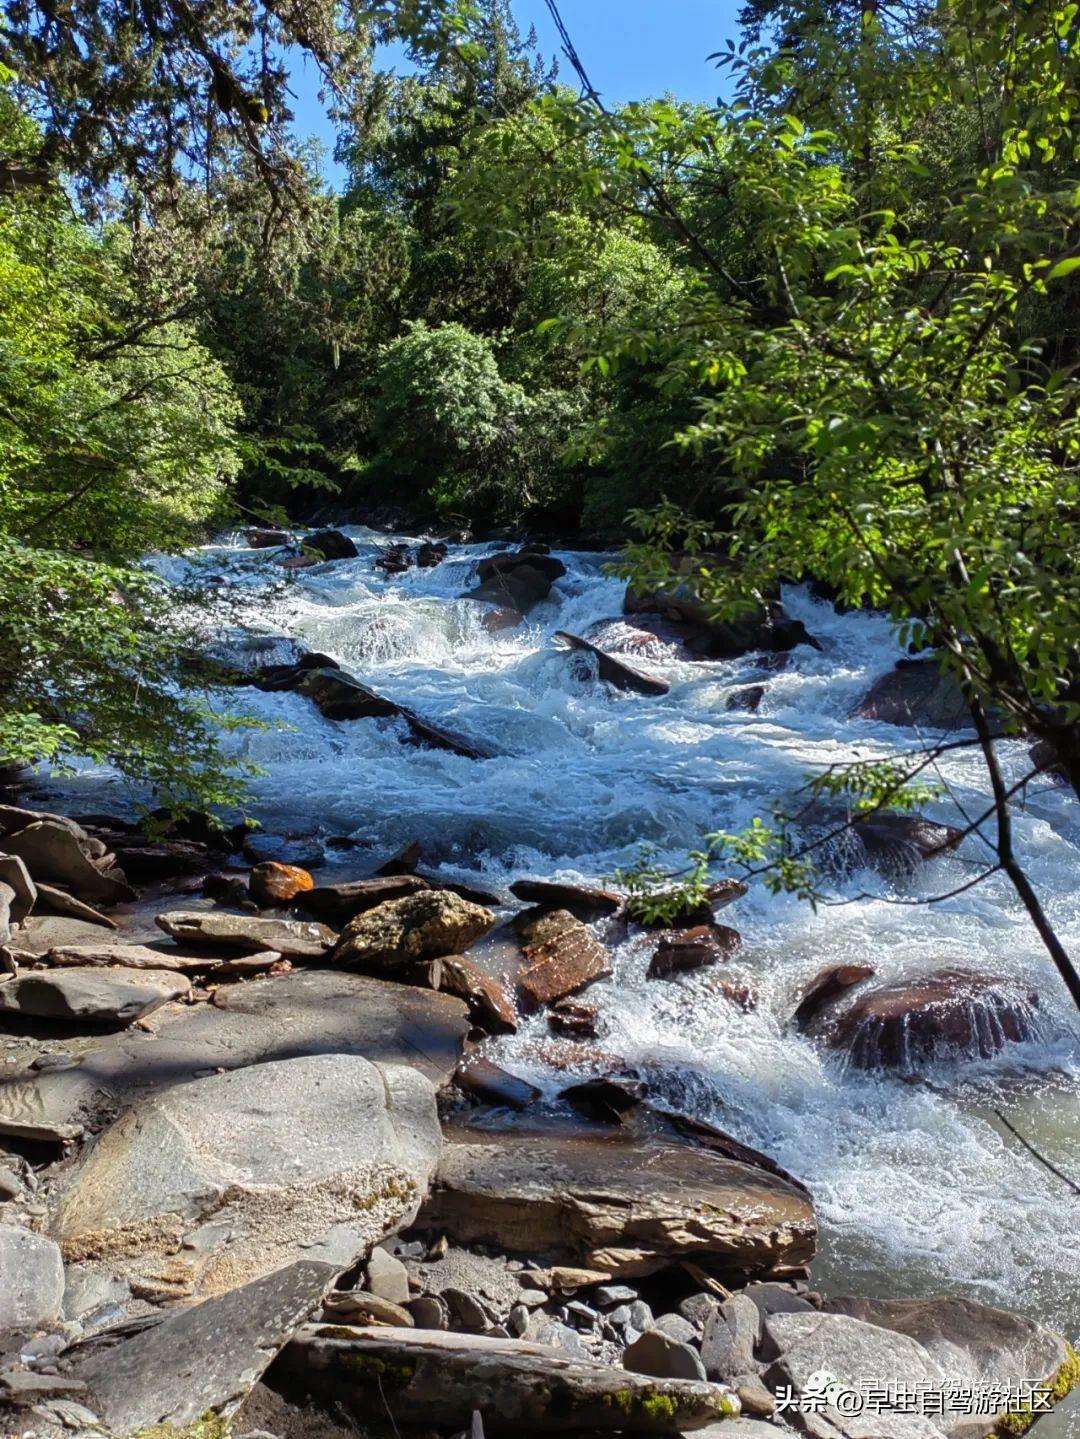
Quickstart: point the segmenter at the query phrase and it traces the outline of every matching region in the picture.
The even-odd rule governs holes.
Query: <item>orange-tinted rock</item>
[[[448,956],[434,962],[441,968],[439,988],[464,1000],[468,1004],[471,1017],[479,1027],[492,1034],[516,1032],[518,1025],[517,1011],[509,991],[498,979],[485,974],[472,962],[460,956]]]
[[[840,965],[826,967],[817,973],[804,987],[800,995],[800,1002],[793,1015],[793,1022],[799,1030],[806,1030],[821,1010],[855,985],[874,976],[875,970],[869,965]]]
[[[314,880],[308,871],[299,867],[268,860],[252,868],[249,882],[252,897],[262,908],[290,904],[298,895],[314,889]]]
[[[564,910],[557,910],[526,920],[519,929],[525,965],[518,977],[519,988],[526,1001],[534,1007],[550,1004],[577,993],[596,980],[610,976],[612,967],[607,950],[595,938],[585,925]]]
[[[670,931],[663,936],[651,959],[647,973],[648,977],[666,979],[697,970],[728,958],[741,947],[741,935],[728,925],[703,924],[684,930]]]

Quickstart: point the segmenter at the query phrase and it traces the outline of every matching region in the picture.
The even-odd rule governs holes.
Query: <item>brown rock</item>
[[[831,1048],[846,1051],[850,1064],[863,1069],[894,1069],[914,1074],[943,1058],[962,1056],[992,1057],[1010,1042],[1023,1042],[1035,1036],[1037,1029],[1038,994],[1023,991],[1007,979],[960,970],[942,970],[931,974],[864,988],[848,1003],[842,997],[818,1011],[808,1026],[809,1032]]]
[[[417,1222],[462,1244],[492,1244],[502,1253],[526,1255],[548,1262],[594,1268],[616,1276],[646,1275],[685,1260],[705,1260],[741,1274],[780,1274],[806,1264],[815,1250],[816,1227],[808,1194],[778,1176],[699,1147],[635,1137],[624,1129],[573,1129],[554,1133],[522,1120],[515,1128],[497,1133],[463,1127],[449,1127],[434,1186]]]
[[[526,921],[519,927],[525,965],[518,977],[519,990],[528,1004],[534,1007],[546,1005],[578,993],[596,980],[608,977],[613,971],[608,951],[597,941],[588,928],[567,911],[557,910]]]
[[[712,924],[696,926],[664,935],[650,961],[646,977],[667,979],[717,963],[728,958],[741,947],[741,935],[729,926]]]
[[[473,1056],[460,1065],[454,1077],[455,1083],[465,1092],[487,1104],[505,1105],[518,1110],[526,1108],[540,1098],[540,1091],[534,1086],[513,1075],[481,1056]]]
[[[501,981],[484,973],[472,962],[460,956],[448,956],[435,962],[441,969],[438,987],[464,1000],[469,1006],[470,1015],[476,1024],[488,1034],[505,1034],[517,1032],[518,1024],[517,1011],[509,991]]]
[[[555,907],[567,911],[579,919],[593,919],[615,914],[622,906],[623,896],[614,891],[592,886],[528,878],[514,881],[509,890],[516,897],[532,904]]]
[[[549,1027],[555,1034],[574,1039],[591,1039],[596,1037],[598,1032],[598,1011],[596,1007],[567,998],[559,1001],[551,1007],[548,1016]]]
[[[598,677],[618,690],[655,697],[666,695],[670,689],[669,682],[646,675],[612,656],[582,637],[563,631],[557,631],[555,637],[565,642],[574,650],[589,655],[596,661]]]
[[[307,870],[293,865],[268,861],[256,865],[252,868],[249,881],[252,898],[262,907],[270,907],[286,905],[294,901],[299,894],[313,890],[315,881]]]
[[[823,1008],[829,1005],[850,988],[875,975],[873,967],[862,965],[841,965],[827,967],[818,972],[803,988],[800,994],[799,1003],[792,1017],[795,1027],[801,1031],[805,1031]]]
[[[339,925],[389,900],[403,898],[429,888],[427,881],[412,874],[387,874],[340,884],[319,886],[297,894],[295,902],[298,906],[329,923]]]
[[[971,724],[970,714],[957,680],[942,668],[938,659],[903,659],[889,672],[874,683],[854,711],[855,716],[899,726],[923,725],[947,729]]]

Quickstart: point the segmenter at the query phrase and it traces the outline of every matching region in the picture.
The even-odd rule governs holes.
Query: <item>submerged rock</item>
[[[648,1274],[684,1260],[699,1260],[739,1274],[783,1272],[803,1266],[813,1254],[817,1229],[808,1195],[780,1177],[701,1148],[636,1138],[622,1130],[548,1132],[527,1123],[499,1135],[460,1127],[449,1130],[436,1181],[418,1222],[461,1243],[495,1245],[501,1252],[590,1267],[620,1277]]]
[[[1008,1043],[1029,1040],[1037,1034],[1038,994],[1024,991],[1009,979],[954,969],[862,988],[852,999],[843,992],[812,1015],[806,1031],[832,1049],[843,1051],[853,1066],[917,1072],[940,1060],[961,1057],[991,1058]]]
[[[449,890],[425,890],[399,899],[385,901],[347,923],[333,955],[334,963],[393,970],[396,966],[447,955],[457,955],[466,950],[494,926],[495,916],[487,909],[469,902]]]
[[[874,976],[875,970],[869,965],[845,965],[829,966],[821,970],[804,985],[799,995],[799,1002],[791,1020],[800,1032],[808,1029],[820,1012],[853,987]]]
[[[596,662],[599,678],[619,690],[655,697],[666,695],[670,689],[669,682],[646,675],[617,659],[586,639],[565,631],[556,631],[555,638],[565,642],[574,650],[591,656]]]
[[[608,1432],[677,1434],[739,1411],[738,1401],[729,1390],[708,1383],[649,1378],[573,1357],[561,1349],[520,1340],[416,1330],[355,1329],[309,1326],[285,1347],[273,1371],[271,1382],[328,1404],[340,1404],[363,1423],[386,1402],[400,1424],[447,1429],[467,1427],[477,1411],[491,1429],[517,1432]]]

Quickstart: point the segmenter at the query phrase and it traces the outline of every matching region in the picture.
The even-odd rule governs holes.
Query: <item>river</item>
[[[767,1151],[811,1186],[822,1229],[818,1279],[831,1289],[894,1295],[958,1293],[1027,1312],[1076,1337],[1080,1324],[1080,1199],[1022,1148],[995,1116],[1000,1110],[1065,1172],[1080,1180],[1080,1034],[1068,997],[1005,881],[997,878],[946,902],[922,907],[900,902],[948,891],[971,876],[985,849],[975,837],[903,882],[867,870],[837,882],[835,898],[872,897],[818,908],[756,887],[721,916],[742,931],[744,948],[728,967],[759,990],[759,1007],[747,1014],[694,978],[671,984],[645,980],[647,952],[633,939],[619,948],[614,979],[589,992],[601,1011],[600,1047],[627,1060],[658,1062],[668,1097]],[[838,759],[883,755],[913,743],[913,731],[849,717],[855,703],[901,654],[884,618],[841,614],[797,589],[785,593],[786,606],[823,645],[793,650],[787,667],[764,675],[755,657],[716,663],[683,662],[669,654],[632,662],[672,684],[663,699],[617,693],[595,679],[552,638],[556,628],[579,633],[621,611],[624,584],[606,575],[604,554],[558,552],[568,571],[520,628],[489,635],[480,624],[481,606],[459,598],[488,545],[454,546],[439,567],[387,577],[374,562],[399,536],[351,527],[360,555],[285,577],[270,553],[247,549],[240,537],[158,565],[169,578],[195,580],[229,594],[243,623],[329,653],[371,686],[497,752],[484,762],[402,744],[398,721],[328,722],[300,695],[231,691],[221,703],[256,715],[268,728],[231,734],[225,742],[264,769],[254,784],[252,811],[270,828],[351,836],[360,844],[331,860],[350,875],[415,839],[446,876],[497,889],[522,874],[601,880],[632,861],[644,841],[674,864],[709,830],[737,828],[785,803],[813,772]],[[885,978],[951,964],[1020,978],[1040,994],[1041,1037],[987,1062],[957,1061],[916,1082],[852,1071],[785,1027],[801,982],[829,962],[868,962]],[[1080,953],[1080,810],[1068,789],[1033,784],[1016,816],[1017,846],[1059,932],[1074,954]],[[537,1053],[549,1039],[539,1017],[513,1037],[491,1042],[491,1056],[551,1091],[567,1081]],[[961,750],[942,761],[944,778],[964,808],[983,808],[987,788],[977,752]],[[101,810],[126,798],[114,777],[88,765],[63,786],[75,804]],[[732,690],[763,679],[768,687],[756,714],[724,709]],[[1080,1434],[1080,1405],[1074,1402],[1044,1424],[1043,1434]],[[1010,774],[1020,775],[1027,747],[1014,741],[1003,746]],[[926,808],[934,818],[960,823],[951,798]]]

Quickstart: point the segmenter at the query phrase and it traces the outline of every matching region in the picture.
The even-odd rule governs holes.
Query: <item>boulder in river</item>
[[[821,970],[804,985],[799,995],[799,1002],[791,1018],[797,1030],[805,1031],[821,1011],[853,987],[874,976],[875,970],[869,965],[848,964],[829,966]]]
[[[389,900],[400,899],[430,888],[427,881],[415,875],[382,875],[354,881],[319,886],[297,893],[295,900],[297,906],[332,924],[343,925],[355,917]]]
[[[461,1127],[449,1128],[435,1183],[418,1223],[460,1243],[493,1245],[502,1252],[595,1269],[620,1277],[649,1274],[688,1259],[740,1275],[789,1272],[806,1264],[813,1255],[817,1230],[808,1194],[774,1174],[696,1146],[636,1137],[624,1130],[573,1128],[556,1133],[524,1122],[499,1134]]]
[[[523,615],[548,596],[553,583],[566,573],[565,565],[554,557],[525,549],[515,552],[505,551],[481,560],[477,568],[478,585],[462,597],[486,601],[503,609],[511,610]]]
[[[600,679],[620,690],[654,697],[667,695],[671,687],[668,682],[645,674],[607,653],[586,639],[565,631],[556,631],[555,638],[563,641],[576,651],[588,655],[595,661]]]
[[[844,1053],[851,1064],[862,1069],[892,1069],[916,1074],[939,1060],[994,1056],[1008,1043],[1026,1041],[1037,1035],[1039,995],[1005,978],[957,969],[944,969],[928,974],[860,988],[851,998],[846,991],[818,1009],[806,1026],[809,1033],[830,1048]]]
[[[510,885],[510,892],[516,897],[529,903],[566,910],[579,919],[590,920],[615,914],[622,906],[623,896],[615,891],[591,885],[531,878],[521,878]]]
[[[175,941],[215,948],[232,949],[250,953],[273,950],[290,959],[317,958],[328,952],[337,940],[335,932],[319,922],[290,920],[250,915],[236,915],[213,911],[171,911],[156,916],[156,924]]]
[[[598,979],[609,977],[613,971],[610,954],[585,925],[566,910],[554,910],[532,915],[519,916],[518,930],[524,964],[517,977],[518,987],[527,1004],[535,1008],[553,1003],[576,994]]]
[[[24,970],[18,976],[0,984],[0,1012],[21,1017],[106,1026],[127,1025],[191,991],[190,981],[185,977],[163,969],[77,968],[37,971]]]
[[[338,529],[324,529],[305,536],[302,542],[305,549],[317,552],[325,560],[334,560],[356,558],[359,552],[355,542]]]
[[[875,681],[853,712],[855,716],[899,726],[924,726],[936,729],[950,729],[971,724],[971,716],[956,677],[942,668],[936,657],[900,660],[893,669]]]
[[[721,962],[737,952],[742,942],[738,931],[729,926],[712,923],[664,933],[650,961],[647,973],[648,978],[670,979]]]
[[[639,592],[628,586],[624,602],[624,613],[638,615],[656,614],[682,628],[685,644],[697,657],[714,659],[733,658],[756,651],[783,652],[805,643],[820,649],[820,643],[810,635],[801,621],[791,619],[776,599],[761,599],[745,616],[725,621],[717,620],[695,594],[690,579],[700,567],[701,559],[685,555],[676,561],[677,569],[687,578],[663,590]]]
[[[285,1347],[273,1370],[270,1381],[289,1393],[313,1398],[329,1408],[339,1404],[363,1423],[385,1403],[400,1424],[449,1430],[467,1428],[478,1411],[492,1432],[678,1434],[739,1412],[738,1399],[723,1386],[637,1375],[571,1356],[564,1350],[526,1341],[428,1330],[307,1326]]]
[[[962,840],[962,832],[956,827],[930,820],[919,814],[904,814],[880,810],[862,815],[848,815],[837,806],[815,805],[809,815],[810,822],[827,833],[839,831],[832,843],[831,855],[833,863],[839,866],[868,863],[884,871],[912,871],[924,862],[940,857],[956,848]]]
[[[400,965],[462,953],[493,927],[496,917],[486,908],[470,903],[451,891],[426,889],[417,893],[383,903],[359,915],[347,924],[333,955],[336,964],[392,970]]]
[[[288,544],[292,541],[291,532],[278,528],[251,527],[245,533],[245,538],[249,547],[259,549],[274,548]]]
[[[509,991],[500,979],[485,973],[468,959],[458,955],[441,957],[433,962],[438,971],[437,987],[464,1000],[477,1027],[488,1034],[507,1034],[516,1032],[518,1025],[517,1011]]]
[[[51,1228],[68,1260],[122,1262],[128,1273],[155,1275],[170,1255],[169,1280],[179,1294],[211,1294],[240,1285],[302,1257],[328,1262],[343,1271],[368,1251],[373,1244],[411,1221],[432,1177],[441,1146],[434,1087],[418,1070],[346,1054],[322,1054],[251,1065],[146,1095],[103,1133],[65,1181]]]

